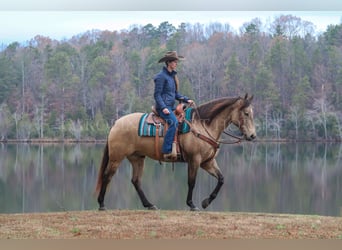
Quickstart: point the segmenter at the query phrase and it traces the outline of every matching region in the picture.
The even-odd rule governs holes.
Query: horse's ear
[[[253,95],[249,97],[247,92],[245,95],[245,100],[248,100],[250,103],[252,101],[254,96]]]
[[[252,101],[254,97],[254,95],[253,95],[249,97],[249,102],[253,102]]]
[[[253,95],[249,96],[248,97],[248,93],[246,93],[245,98],[245,102],[248,106],[250,104],[253,99],[254,96]]]

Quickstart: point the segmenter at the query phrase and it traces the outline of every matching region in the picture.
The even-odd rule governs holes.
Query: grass
[[[19,214],[0,214],[0,239],[127,239],[342,239],[342,217],[278,214],[250,213],[212,212],[169,211],[121,210],[109,210],[104,212],[94,211],[73,211],[45,213]]]

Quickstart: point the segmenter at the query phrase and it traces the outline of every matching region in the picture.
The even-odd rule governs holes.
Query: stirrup
[[[174,161],[177,160],[177,151],[176,146],[177,148],[176,142],[173,142],[172,145],[172,151],[169,153],[163,155],[163,158],[166,160],[170,160]]]
[[[163,160],[168,161],[176,161],[177,160],[177,156],[175,156],[171,153],[167,154],[164,154],[163,156]]]

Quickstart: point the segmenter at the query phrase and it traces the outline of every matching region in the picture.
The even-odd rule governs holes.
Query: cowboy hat
[[[159,63],[168,61],[179,60],[183,60],[186,59],[182,56],[178,56],[176,51],[169,51],[157,62]]]

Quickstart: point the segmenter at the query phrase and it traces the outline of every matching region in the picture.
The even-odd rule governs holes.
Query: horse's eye
[[[244,116],[249,116],[249,113],[247,112],[243,113],[246,115]]]

